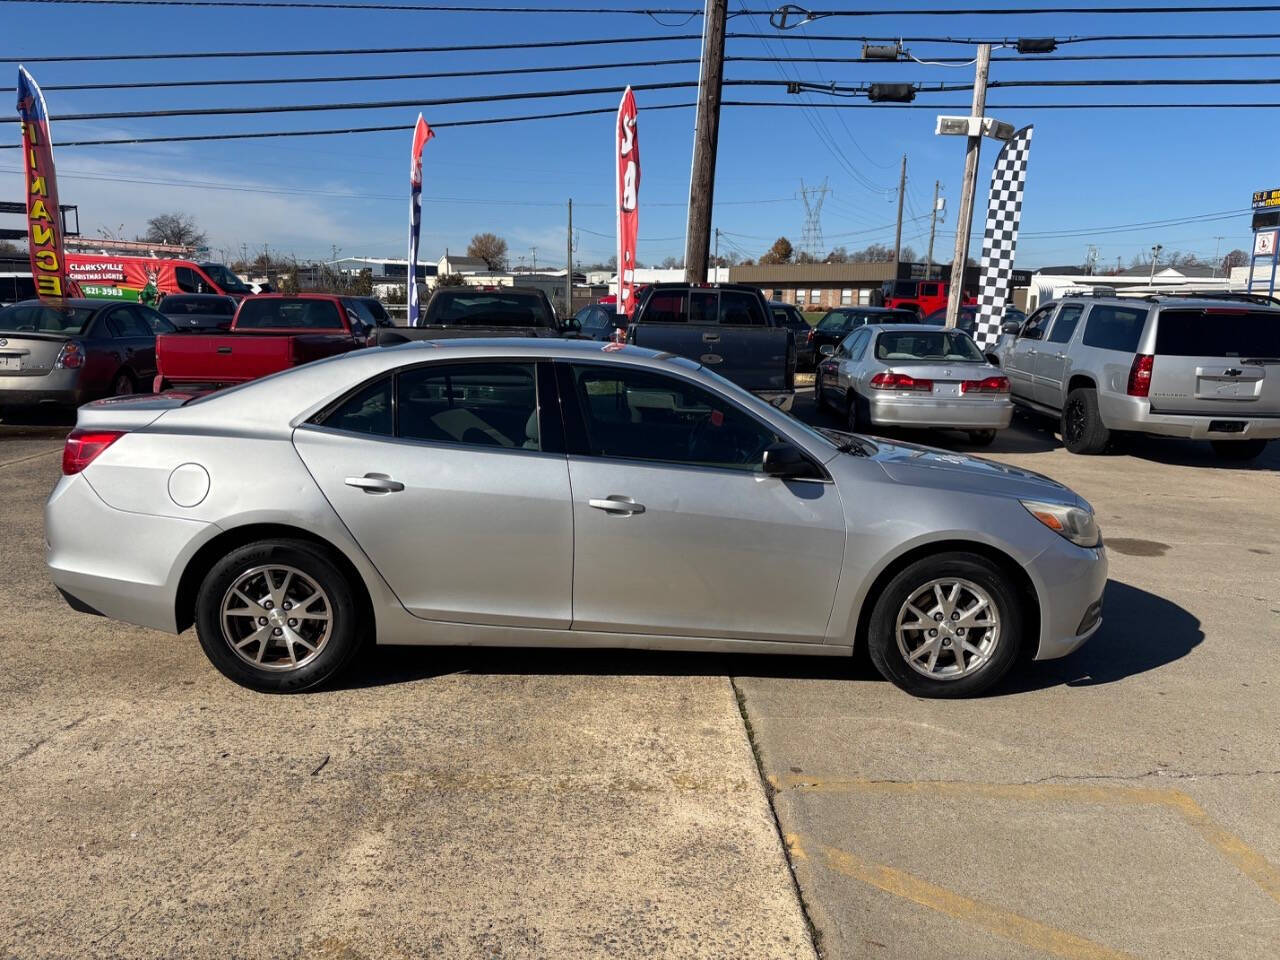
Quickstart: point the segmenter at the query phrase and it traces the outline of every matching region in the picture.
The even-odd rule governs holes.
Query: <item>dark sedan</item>
[[[229,328],[237,306],[237,301],[229,296],[210,294],[170,294],[159,303],[158,310],[179,330],[213,330]]]
[[[852,306],[831,309],[808,334],[808,341],[816,356],[821,356],[822,346],[830,346],[834,350],[845,337],[856,328],[869,324],[897,324],[922,322],[914,311],[868,306]]]
[[[585,306],[575,314],[574,319],[578,325],[578,332],[584,338],[602,341],[608,341],[616,339],[618,332],[626,330],[626,317],[617,313],[615,306],[596,303]]]
[[[816,350],[810,338],[813,328],[805,318],[798,308],[793,305],[775,301],[769,303],[776,325],[791,328],[797,350],[797,369],[808,371],[816,368]]]
[[[56,308],[34,299],[0,309],[0,407],[52,406],[70,408],[111,395],[148,392],[156,372],[155,334],[175,331],[175,327],[160,313],[140,303],[73,298]]]

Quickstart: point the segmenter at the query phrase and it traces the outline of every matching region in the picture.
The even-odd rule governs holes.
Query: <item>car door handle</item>
[[[371,494],[380,494],[404,491],[404,483],[396,481],[385,475],[371,473],[361,477],[347,477],[344,481],[346,485],[360,489]]]
[[[628,515],[641,514],[645,512],[645,506],[637,502],[632,498],[620,495],[611,495],[605,499],[593,498],[588,500],[588,505],[593,508],[598,509],[610,514],[627,516]]]

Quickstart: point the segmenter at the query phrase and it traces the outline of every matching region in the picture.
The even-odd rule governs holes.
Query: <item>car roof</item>
[[[856,311],[870,313],[894,313],[909,312],[902,308],[892,308],[880,306],[862,305],[843,305],[831,308],[829,312],[854,312]]]
[[[868,324],[858,329],[869,329],[876,333],[891,332],[907,332],[918,333],[923,331],[930,332],[938,332],[948,329],[940,325],[915,323],[913,324]],[[955,332],[967,334],[968,332],[957,328],[949,328]]]
[[[79,308],[100,309],[109,305],[122,302],[136,302],[93,298],[68,298],[62,302],[68,306]],[[10,304],[13,306],[45,306],[56,309],[53,305],[36,298],[31,298]]]
[[[199,293],[192,293],[183,292],[169,294],[163,299],[168,300],[172,299],[205,300],[235,300],[231,296],[223,294]]]

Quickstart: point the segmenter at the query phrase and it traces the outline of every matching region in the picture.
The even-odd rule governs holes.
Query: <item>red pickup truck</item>
[[[322,294],[266,294],[247,297],[240,303],[227,333],[211,334],[176,333],[159,336],[156,341],[157,374],[154,387],[157,393],[174,386],[206,385],[220,387],[249,381],[287,368],[368,345],[371,332],[354,312],[348,310],[341,297]]]
[[[896,309],[914,310],[922,317],[926,317],[939,309],[946,309],[949,296],[950,283],[934,281],[899,280],[885,284],[883,305],[887,308]],[[966,291],[961,303],[967,305],[977,303],[973,295]]]

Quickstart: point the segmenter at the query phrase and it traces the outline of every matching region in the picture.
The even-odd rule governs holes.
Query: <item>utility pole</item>
[[[568,201],[568,221],[566,255],[565,319],[573,316],[573,302],[572,298],[573,278],[573,231],[572,200],[571,197]]]
[[[896,266],[900,259],[904,197],[906,181],[907,159],[907,154],[903,153],[898,193],[897,220],[894,254],[894,262]]]
[[[1153,285],[1154,279],[1154,274],[1158,260],[1159,255],[1163,248],[1162,244],[1155,244],[1151,249],[1152,255],[1151,268],[1149,278],[1149,286]]]
[[[946,327],[956,327],[963,296],[964,276],[968,255],[982,137],[980,130],[977,135],[968,136],[963,184],[956,224],[956,236],[947,309]],[[989,42],[978,46],[971,116],[979,118],[984,116],[991,50]]]
[[[719,271],[720,262],[719,249],[720,230],[717,226],[714,231],[714,259],[713,268],[716,272],[713,275],[718,283],[720,278]]]
[[[710,242],[719,118],[720,113],[728,0],[706,0],[703,25],[703,37],[687,222],[685,262],[686,266],[686,282],[705,283]]]
[[[931,214],[930,232],[928,245],[925,276],[928,280],[932,275],[933,256],[939,199],[940,195],[940,181],[935,181],[935,189]]]
[[[1212,276],[1215,280],[1217,277],[1217,272],[1221,264],[1219,257],[1220,253],[1220,248],[1221,240],[1225,238],[1221,236],[1217,236],[1215,239],[1215,251]]]
[[[531,272],[536,274],[536,265],[537,247],[532,245],[530,249],[531,255]]]

